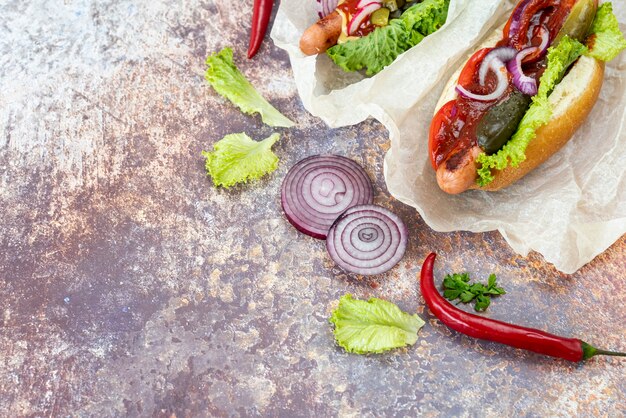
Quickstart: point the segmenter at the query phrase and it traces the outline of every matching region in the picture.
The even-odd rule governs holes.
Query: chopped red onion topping
[[[536,80],[533,78],[524,74],[522,67],[522,63],[525,57],[537,52],[537,47],[530,47],[524,49],[517,54],[514,60],[509,61],[507,68],[513,77],[513,84],[523,93],[532,96],[537,95],[538,88]]]
[[[357,5],[357,9],[360,9],[371,3],[377,3],[381,5],[382,7],[382,0],[360,0],[358,4]]]
[[[352,17],[348,25],[347,32],[348,30],[348,35],[353,35],[358,29],[365,19],[366,19],[375,11],[381,8],[381,3],[373,0],[371,0],[361,8],[360,7]]]
[[[339,0],[317,0],[318,5],[319,9],[318,11],[318,15],[322,18],[330,14],[331,13],[337,8]]]
[[[481,86],[484,86],[487,75],[490,69],[496,72],[504,66],[504,64],[511,60],[516,56],[517,52],[513,47],[501,47],[499,48],[495,48],[484,57],[479,70],[479,82]]]
[[[456,86],[456,90],[461,96],[478,101],[491,101],[499,99],[506,91],[509,83],[508,75],[506,67],[504,63],[498,59],[493,59],[492,63],[490,67],[494,72],[497,78],[497,84],[495,89],[492,93],[485,95],[478,94],[470,92],[460,84]]]

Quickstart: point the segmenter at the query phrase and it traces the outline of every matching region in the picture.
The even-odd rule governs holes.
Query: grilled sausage
[[[458,150],[452,153],[445,161],[440,164],[436,174],[438,184],[442,190],[450,194],[458,194],[472,187],[476,181],[477,175],[476,158],[483,152],[479,146],[473,146],[475,147]]]
[[[335,45],[341,33],[342,27],[342,19],[340,14],[336,10],[309,27],[302,35],[299,46],[302,52],[307,55],[313,55],[324,52],[329,48]]]

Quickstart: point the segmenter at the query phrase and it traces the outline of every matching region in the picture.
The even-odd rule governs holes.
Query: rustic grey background
[[[479,279],[494,271],[509,293],[493,302],[488,316],[582,338],[605,348],[626,349],[626,239],[622,239],[574,276],[561,275],[534,253],[526,259],[513,254],[498,234],[434,233],[414,211],[389,197],[382,178],[382,159],[388,146],[384,128],[372,121],[348,129],[330,130],[302,109],[285,55],[267,41],[254,61],[245,60],[252,1],[33,1],[3,0],[0,11],[0,416],[417,416],[493,416],[511,414],[526,416],[619,416],[626,410],[625,361],[600,357],[580,366],[466,338],[445,328],[425,308],[415,281],[422,261],[431,250],[440,253],[437,274],[468,270]],[[375,183],[376,202],[400,214],[411,230],[409,249],[403,261],[391,273],[365,280],[344,274],[328,259],[322,242],[298,234],[281,215],[278,189],[287,170],[299,159],[317,153],[338,153],[362,163]],[[230,45],[242,70],[266,97],[299,125],[286,131],[274,149],[281,159],[279,169],[262,181],[227,191],[216,190],[204,173],[201,152],[226,134],[243,131],[260,140],[273,132],[256,117],[246,116],[212,92],[203,79],[205,55]],[[376,296],[398,303],[404,310],[420,313],[427,322],[416,346],[384,355],[365,357],[346,354],[335,345],[327,319],[338,298],[349,291],[361,298]]]

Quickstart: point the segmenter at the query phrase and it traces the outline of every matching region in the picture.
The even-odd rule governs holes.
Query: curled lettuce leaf
[[[290,127],[294,125],[292,121],[283,115],[262,97],[245,77],[238,69],[233,62],[233,52],[231,48],[224,48],[224,49],[207,57],[206,62],[208,68],[205,74],[205,78],[218,93],[240,108],[242,112],[248,114],[259,113],[264,123],[270,126],[277,127]]]
[[[348,294],[341,298],[337,309],[333,310],[330,322],[335,325],[334,333],[337,343],[347,351],[355,354],[379,353],[396,348],[416,344],[418,330],[424,325],[424,321],[416,314],[411,315],[402,311],[393,303],[373,297],[367,301],[357,300]]]
[[[280,138],[280,134],[274,134],[262,141],[258,142],[253,140],[244,133],[228,134],[221,140],[214,144],[214,152],[203,151],[206,161],[205,165],[207,173],[212,177],[213,183],[217,186],[230,187],[238,183],[244,183],[248,181],[257,179],[277,169],[278,158],[271,150],[272,145]]]
[[[435,32],[445,23],[448,12],[449,0],[426,0],[411,7],[404,12],[400,18],[392,19],[387,26],[378,28],[366,36],[336,45],[327,50],[328,56],[346,72],[356,71],[366,68],[366,75],[374,75],[392,63],[399,55],[421,42],[423,38]]]
[[[626,40],[620,31],[618,21],[613,11],[611,2],[604,3],[599,7],[590,31],[591,35],[589,39],[590,50],[588,55],[602,61],[610,61],[616,57],[620,52],[626,48]]]
[[[516,167],[526,159],[525,151],[528,145],[536,136],[536,131],[542,126],[548,123],[552,115],[552,110],[548,101],[548,97],[555,87],[563,78],[568,68],[582,55],[587,55],[602,61],[608,61],[614,59],[626,46],[626,41],[619,29],[617,19],[613,13],[611,3],[606,3],[601,5],[598,10],[591,29],[591,35],[588,39],[589,49],[579,42],[566,36],[555,46],[549,48],[547,67],[540,80],[538,94],[532,98],[532,104],[520,123],[516,132],[503,148],[493,155],[480,154],[476,161],[481,165],[478,171],[477,184],[482,187],[492,182],[494,178],[491,169],[502,170],[509,166]]]

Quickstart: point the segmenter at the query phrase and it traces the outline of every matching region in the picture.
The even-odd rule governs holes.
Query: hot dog
[[[471,189],[490,191],[500,190],[518,180],[558,151],[571,138],[590,112],[598,97],[602,84],[605,61],[612,59],[626,46],[626,41],[620,33],[610,3],[603,4],[598,10],[598,0],[523,0],[518,3],[506,25],[487,40],[450,79],[438,103],[429,133],[429,153],[439,187],[447,193],[456,194]],[[606,42],[612,43],[610,54],[603,50]]]
[[[437,30],[446,22],[449,0],[339,0],[335,9],[305,30],[300,40],[300,49],[306,55],[313,55],[326,52],[331,59],[345,71],[354,71],[365,69],[368,75],[375,74],[394,61],[397,56],[419,43],[426,36]],[[333,0],[321,0],[326,7]]]
[[[321,18],[304,32],[300,41],[300,48],[305,55],[313,55],[324,52],[329,48],[337,44],[341,36],[343,42],[359,37],[365,36],[370,33],[376,28],[386,26],[389,20],[391,9],[398,10],[397,5],[398,0],[384,2],[387,7],[384,7],[382,0],[338,0],[337,6],[333,12]],[[383,12],[380,18],[371,17],[374,13],[381,14],[379,10]],[[402,1],[402,6],[406,3]],[[413,4],[416,0],[412,0]]]

